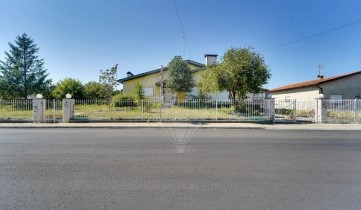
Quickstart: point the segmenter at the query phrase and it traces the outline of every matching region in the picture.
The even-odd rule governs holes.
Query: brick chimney
[[[134,76],[129,70],[127,73],[127,77],[129,77]]]
[[[205,59],[205,65],[208,66],[216,64],[217,60],[217,56],[219,55],[213,54],[206,54],[204,55]]]

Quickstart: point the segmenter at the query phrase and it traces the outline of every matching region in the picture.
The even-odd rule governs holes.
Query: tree
[[[88,99],[108,99],[107,96],[107,92],[108,90],[106,86],[98,82],[92,81],[87,83],[86,83],[84,87],[85,94],[85,98]]]
[[[140,101],[140,100],[145,99],[145,95],[143,85],[139,82],[138,81],[135,87],[134,92],[136,99]]]
[[[111,99],[112,95],[118,84],[117,79],[117,68],[118,64],[117,64],[111,68],[104,71],[102,70],[100,70],[99,83],[100,83],[106,87],[105,98],[110,99]]]
[[[79,99],[83,99],[84,97],[84,86],[78,79],[68,78],[63,79],[65,80],[61,80],[57,83],[55,88],[53,92],[53,96],[57,99],[61,99],[65,98],[66,94],[71,94],[73,99],[74,98]]]
[[[191,70],[185,61],[184,62],[181,56],[175,56],[171,61],[168,66],[169,72],[169,77],[166,84],[167,88],[169,88],[172,93],[188,92],[192,92],[191,91],[194,86],[194,82]]]
[[[140,82],[137,82],[135,86],[134,92],[135,102],[138,105],[136,106],[141,106],[141,101],[145,99],[144,87],[143,86]]]
[[[250,47],[245,48],[231,48],[225,53],[220,63],[206,69],[203,73],[199,84],[201,91],[207,93],[219,91],[229,91],[229,98],[233,101],[236,99],[245,99],[248,93],[260,93],[262,90],[262,86],[266,84],[270,78],[271,75],[269,70],[264,61],[263,57]]]
[[[10,48],[9,52],[5,52],[5,61],[0,61],[0,74],[3,74],[0,78],[0,96],[4,98],[25,98],[29,95],[40,93],[46,91],[48,84],[52,82],[47,79],[48,74],[46,72],[47,70],[43,67],[44,63],[44,59],[39,59],[37,55],[39,49],[32,39],[24,33],[23,35],[16,37],[15,44],[8,43]]]
[[[42,92],[43,98],[48,99],[54,99],[53,92],[55,88],[55,84],[53,84],[52,80],[48,80],[46,84],[46,89],[43,91]]]

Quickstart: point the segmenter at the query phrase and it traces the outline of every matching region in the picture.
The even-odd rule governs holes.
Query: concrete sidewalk
[[[119,122],[117,123],[58,123],[52,124],[30,123],[0,123],[0,128],[156,128],[163,127],[186,128],[193,128],[191,127],[202,128],[215,129],[219,128],[226,129],[253,129],[276,130],[361,130],[361,124],[266,124],[244,123],[202,123],[202,124],[174,122],[158,123],[131,123]]]

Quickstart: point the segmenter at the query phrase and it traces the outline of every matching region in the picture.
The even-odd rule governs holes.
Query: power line
[[[266,49],[260,52],[264,52],[272,50],[283,47],[297,43],[302,41],[316,37],[333,31],[347,27],[361,22],[361,19],[350,23],[340,26],[334,28],[318,33],[302,38],[297,40],[282,44],[279,45],[271,48]]]
[[[192,59],[192,55],[190,50],[188,42],[186,38],[183,26],[179,13],[175,0],[173,0],[173,1],[175,8],[178,19],[182,33],[182,37],[185,43],[187,48],[190,55],[191,60]]]

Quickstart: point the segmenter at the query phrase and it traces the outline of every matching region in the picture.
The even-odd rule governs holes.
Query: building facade
[[[308,100],[318,98],[319,94],[323,94],[324,98],[334,100],[351,99],[360,98],[361,90],[361,71],[360,71],[350,73],[326,78],[320,75],[318,79],[287,85],[269,90],[269,92],[273,98],[283,100],[295,99],[300,100]]]

